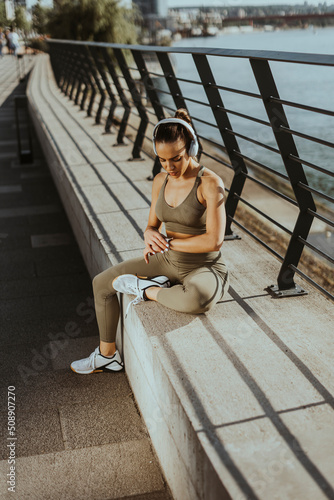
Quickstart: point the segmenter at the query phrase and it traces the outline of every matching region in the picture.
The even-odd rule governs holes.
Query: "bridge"
[[[229,17],[223,18],[223,26],[234,25],[242,25],[246,24],[257,25],[261,25],[273,23],[280,26],[289,25],[307,24],[313,21],[322,21],[326,24],[329,19],[332,24],[334,16],[334,12],[329,12],[327,13],[320,13],[298,14],[284,15],[274,14],[270,15],[266,14],[262,16]]]

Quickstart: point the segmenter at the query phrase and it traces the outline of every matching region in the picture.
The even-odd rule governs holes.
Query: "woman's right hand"
[[[146,247],[152,254],[159,252],[163,252],[169,249],[169,243],[166,241],[165,236],[160,233],[157,228],[148,227],[145,231],[144,235],[144,239]]]

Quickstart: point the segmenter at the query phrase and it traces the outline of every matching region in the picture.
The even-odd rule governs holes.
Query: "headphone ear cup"
[[[196,140],[192,140],[189,148],[188,155],[192,157],[195,156],[197,156],[199,148],[198,141]]]

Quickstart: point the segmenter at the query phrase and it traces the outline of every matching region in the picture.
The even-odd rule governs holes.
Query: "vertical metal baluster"
[[[87,55],[85,48],[86,47],[81,45],[79,49],[82,57],[82,67],[84,68],[86,77],[88,81],[88,86],[91,92],[90,100],[88,105],[87,112],[87,116],[91,116],[94,103],[97,92],[94,84],[94,80],[88,60]]]
[[[76,47],[68,46],[67,64],[68,72],[68,80],[65,91],[65,95],[67,95],[71,100],[73,97],[73,91],[76,85],[78,76],[78,70],[79,68],[78,63],[78,59],[76,54],[77,50]]]
[[[66,47],[63,46],[65,45],[57,45],[56,44],[59,55],[61,70],[62,76],[62,80],[60,85],[60,89],[64,94],[68,75],[67,67],[67,63],[65,53]]]
[[[49,48],[50,60],[52,68],[58,87],[60,87],[61,74],[60,69],[60,64],[58,64],[58,53],[56,45],[52,43],[48,43]]]
[[[308,184],[304,170],[302,165],[288,155],[298,156],[298,152],[294,139],[292,135],[282,131],[281,126],[289,128],[289,124],[282,105],[280,103],[272,102],[271,97],[279,98],[279,94],[268,61],[264,60],[250,59],[250,62],[275,138],[293,190],[300,210],[288,247],[285,257],[278,276],[278,286],[272,285],[269,289],[274,295],[279,297],[284,296],[305,294],[306,292],[294,283],[294,276],[295,272],[290,265],[297,267],[305,245],[297,238],[301,237],[306,241],[314,218],[308,211],[310,209],[316,212],[316,207],[311,193],[299,187],[298,183],[302,182],[307,185]]]
[[[134,103],[136,107],[141,120],[140,123],[137,134],[132,152],[132,159],[141,159],[140,153],[146,129],[149,121],[144,106],[143,106],[140,94],[137,89],[136,84],[132,76],[123,53],[121,49],[115,49],[114,47],[114,52],[119,65],[133,99]]]
[[[75,57],[73,57],[74,49],[70,44],[66,44],[64,48],[66,50],[65,69],[67,76],[65,86],[63,86],[63,91],[65,95],[68,95],[69,89],[72,81],[75,76],[75,74],[73,71],[73,66],[75,63]]]
[[[153,81],[149,74],[144,58],[141,52],[133,50],[132,53],[137,66],[139,71],[148,96],[155,112],[158,120],[159,121],[166,117],[165,116],[163,107],[160,102],[158,94],[154,86]],[[155,158],[152,174],[152,177],[149,177],[149,180],[152,180],[156,174],[160,172],[161,166],[159,159]]]
[[[123,138],[124,138],[126,128],[131,109],[131,107],[124,93],[120,83],[118,77],[116,70],[110,56],[109,55],[106,48],[102,48],[102,52],[106,65],[111,76],[120,99],[122,104],[124,108],[124,112],[118,134],[117,139],[117,144],[119,145],[124,144]]]
[[[96,69],[96,62],[93,54],[89,49],[89,48],[86,44],[84,47],[87,59],[87,63],[89,66],[92,75],[97,87],[100,94],[100,100],[97,112],[95,118],[95,124],[99,124],[101,120],[101,116],[104,104],[106,98],[105,89],[102,88],[100,79],[98,73]]]
[[[74,101],[77,106],[79,103],[79,99],[83,84],[85,86],[80,104],[80,108],[84,110],[84,101],[88,91],[88,84],[84,69],[81,63],[81,53],[77,50],[75,51],[76,67],[76,78],[75,82],[72,87],[71,92],[75,93]]]
[[[242,158],[238,157],[235,153],[240,151],[236,138],[233,135],[226,133],[226,129],[233,130],[230,121],[226,112],[221,109],[224,105],[218,89],[215,87],[216,83],[210,66],[206,56],[204,55],[193,54],[193,58],[200,77],[215,119],[232,166],[234,171],[234,176],[230,187],[230,191],[226,203],[227,224],[226,228],[225,239],[240,239],[240,236],[234,235],[231,229],[231,224],[237,208],[238,202],[238,198],[241,194],[245,183],[247,171],[247,167]]]
[[[68,65],[68,54],[65,55],[64,53],[66,49],[65,45],[58,48],[60,49],[59,50],[61,59],[62,71],[62,77],[63,75],[61,86],[60,88],[63,93],[65,93],[65,89],[66,87],[69,74]]]
[[[106,121],[105,128],[105,133],[110,133],[111,126],[113,122],[113,118],[115,110],[117,106],[117,101],[115,96],[110,86],[104,67],[101,61],[100,56],[99,50],[96,46],[88,47],[92,53],[98,69],[111,102],[108,116]]]
[[[78,96],[80,92],[81,88],[82,76],[82,70],[80,62],[80,58],[78,56],[78,52],[77,50],[74,46],[72,49],[72,55],[73,55],[71,63],[72,65],[71,74],[72,72],[71,81],[70,79],[71,88],[69,92],[69,97],[72,101],[76,88],[77,89],[74,100],[75,104],[78,104]]]

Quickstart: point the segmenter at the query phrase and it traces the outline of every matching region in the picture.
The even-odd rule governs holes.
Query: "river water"
[[[255,31],[246,33],[225,33],[215,37],[184,39],[174,43],[174,47],[193,47],[280,51],[325,54],[334,54],[334,28],[309,28],[302,30]],[[334,111],[334,67],[323,67],[311,65],[275,62],[269,62],[281,98],[308,105]],[[208,56],[217,83],[224,86],[259,93],[258,88],[248,59]],[[334,117],[284,106],[290,128],[334,143]],[[334,149],[300,138],[294,137],[300,157],[334,172]],[[226,108],[268,121],[263,105],[261,100],[221,90],[221,97]],[[229,118],[233,129],[237,132],[277,148],[273,133],[269,127],[258,125],[246,119],[229,114]],[[279,155],[252,144],[245,140],[237,139],[242,153],[281,172],[286,172],[283,163]],[[313,187],[332,196],[334,195],[334,179],[305,166],[308,182]],[[176,73],[179,77],[197,81],[199,77],[191,56],[173,55]],[[204,102],[208,102],[204,92],[200,86],[187,83],[180,84],[184,96]],[[187,105],[192,116],[214,123],[214,118],[209,108],[188,101]],[[193,120],[198,132],[221,143],[219,132],[212,127]]]

